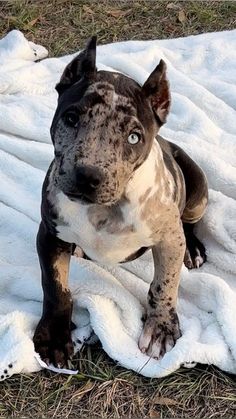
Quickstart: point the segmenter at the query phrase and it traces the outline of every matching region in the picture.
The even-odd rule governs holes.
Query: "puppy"
[[[71,334],[72,299],[68,285],[68,276],[70,259],[76,245],[82,249],[86,258],[109,264],[119,263],[137,258],[148,249],[152,249],[155,271],[148,295],[147,315],[139,342],[140,350],[157,359],[172,348],[181,335],[176,308],[180,272],[183,261],[189,268],[198,267],[206,260],[205,249],[193,233],[193,227],[202,218],[207,204],[208,192],[206,178],[203,172],[182,149],[158,136],[159,129],[165,123],[170,107],[171,99],[164,60],[160,62],[142,86],[124,74],[96,70],[96,38],[92,37],[86,48],[66,67],[57,88],[59,96],[57,108],[51,125],[51,136],[54,147],[55,157],[48,170],[42,189],[42,218],[37,238],[37,248],[42,274],[42,283],[44,296],[42,317],[34,334],[35,349],[44,361],[60,366],[66,365],[68,359],[73,353]]]

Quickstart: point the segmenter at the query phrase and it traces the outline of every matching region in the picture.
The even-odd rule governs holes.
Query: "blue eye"
[[[137,144],[140,140],[140,134],[135,132],[133,132],[128,136],[128,140],[129,144],[133,145]]]
[[[71,110],[67,112],[66,112],[64,116],[64,120],[65,124],[71,127],[76,127],[79,121],[79,117],[78,112]]]

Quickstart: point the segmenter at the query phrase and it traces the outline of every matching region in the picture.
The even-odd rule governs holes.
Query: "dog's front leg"
[[[64,242],[60,240],[51,234],[43,222],[41,222],[37,238],[37,248],[42,274],[42,282],[44,298],[43,301],[43,310],[42,317],[36,329],[33,339],[36,351],[47,364],[52,363],[56,366],[61,367],[66,365],[68,359],[73,353],[73,346],[71,338],[71,325],[72,303],[71,295],[68,286],[68,279],[69,265],[72,249],[72,245]]]
[[[185,247],[185,240],[182,223],[174,228],[169,228],[169,232],[158,245],[153,247],[154,266],[155,270],[154,275],[154,279],[150,287],[148,295],[148,299],[147,318],[145,322],[144,328],[139,341],[139,346],[142,352],[146,352],[150,356],[158,359],[173,347],[176,341],[181,335],[178,318],[176,311],[176,306],[181,267],[183,262]]]

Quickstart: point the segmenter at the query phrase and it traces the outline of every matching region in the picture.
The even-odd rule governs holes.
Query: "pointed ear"
[[[166,118],[169,112],[171,101],[171,99],[168,81],[166,77],[166,63],[161,59],[158,65],[151,74],[144,84],[142,90],[147,98],[150,100],[152,108],[159,121],[161,125],[166,122]]]
[[[55,87],[60,96],[67,88],[68,88],[81,79],[84,78],[91,81],[95,78],[96,74],[96,45],[97,37],[93,36],[89,41],[85,49],[68,64],[64,71],[62,75],[59,83]]]

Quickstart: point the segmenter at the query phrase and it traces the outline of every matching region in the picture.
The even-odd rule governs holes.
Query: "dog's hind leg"
[[[175,159],[182,171],[184,176],[186,188],[186,204],[182,215],[182,219],[186,242],[186,250],[184,260],[185,265],[190,269],[200,267],[206,260],[206,251],[204,246],[194,234],[194,227],[198,221],[202,218],[206,208],[208,200],[208,187],[206,177],[202,170],[183,150],[171,142],[172,153]]]

